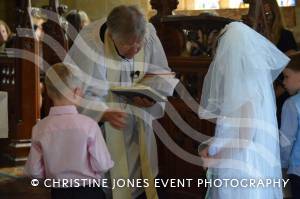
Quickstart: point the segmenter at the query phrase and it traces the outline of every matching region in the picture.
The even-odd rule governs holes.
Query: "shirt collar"
[[[78,112],[75,106],[73,105],[67,105],[65,106],[57,106],[51,107],[49,114],[50,115],[57,115],[72,114],[77,114]]]

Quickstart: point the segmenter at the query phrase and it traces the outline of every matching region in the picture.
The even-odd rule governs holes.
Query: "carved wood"
[[[68,39],[66,35],[66,32],[64,28],[65,24],[64,25],[65,19],[61,15],[67,11],[67,6],[63,5],[60,5],[58,0],[49,0],[49,4],[48,9],[50,11],[50,15],[47,16],[48,20],[43,26],[44,31],[47,36],[55,41],[56,43],[53,47],[49,46],[46,42],[47,40],[44,36],[42,51],[44,61],[50,66],[57,63],[62,62],[68,50]],[[51,100],[46,93],[46,87],[44,84],[44,75],[42,75],[41,78],[44,87],[42,97],[43,95],[42,112],[42,118],[48,115],[50,108],[53,104]],[[51,41],[50,44],[54,44]]]
[[[205,53],[201,54],[211,56],[212,54],[212,45],[217,36],[219,31],[227,24],[233,21],[233,20],[226,18],[211,15],[207,14],[202,14],[198,16],[165,16],[161,18],[161,23],[164,24],[165,29],[175,31],[174,33],[165,32],[163,33],[168,35],[168,41],[163,44],[165,49],[168,56],[180,56],[186,51],[185,47],[188,40],[187,35],[188,32],[201,32],[202,40],[199,44]],[[209,39],[213,33],[215,35],[211,42]],[[178,49],[175,54],[173,49]],[[169,53],[170,50],[173,53]],[[181,34],[179,37],[179,32]]]
[[[46,35],[55,40],[64,50],[60,50],[60,48],[56,47],[51,47],[43,41],[43,59],[50,65],[52,65],[63,61],[63,59],[65,56],[68,49],[68,41],[66,36],[65,31],[63,28],[62,19],[59,13],[60,12],[61,12],[60,6],[58,0],[49,0],[49,5],[48,10],[52,12],[46,17],[48,18],[47,22],[43,24],[43,28]]]
[[[178,0],[151,0],[150,2],[152,9],[153,9],[157,10],[157,14],[150,19],[150,21],[154,26],[156,28],[157,34],[160,39],[165,51],[167,55],[176,55],[180,54],[180,53],[184,47],[183,38],[183,32],[179,30],[169,26],[165,26],[161,21],[161,17],[172,15],[172,11],[176,9],[178,4]],[[177,41],[177,45],[176,47],[172,45],[173,41]]]
[[[37,57],[38,57],[38,44],[33,37],[33,27],[30,18],[30,13],[31,5],[30,0],[26,1],[21,1],[17,4],[18,16],[16,17],[20,20],[16,27],[25,28],[26,34],[22,34],[22,37],[17,35],[14,39],[14,48],[0,55],[0,69],[1,73],[0,78],[0,90],[8,92],[8,98],[9,102],[8,106],[9,128],[9,134],[8,139],[0,139],[1,145],[1,156],[6,157],[13,163],[23,162],[26,158],[29,152],[31,135],[32,128],[40,117],[39,102],[40,91],[39,84],[39,65]],[[28,60],[22,57],[27,53],[32,53],[33,56]]]
[[[31,1],[29,0],[25,0],[23,1],[18,1],[16,2],[17,12],[17,23],[16,27],[29,28],[33,27],[30,19],[30,14],[28,9],[32,8],[31,7]]]

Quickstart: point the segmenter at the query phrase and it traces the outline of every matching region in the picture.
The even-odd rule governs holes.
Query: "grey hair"
[[[141,11],[139,10],[137,6],[130,6],[120,5],[122,6],[115,7],[110,13],[107,18],[107,26],[114,39],[125,40],[134,37],[143,38],[146,32],[146,21],[145,17]]]

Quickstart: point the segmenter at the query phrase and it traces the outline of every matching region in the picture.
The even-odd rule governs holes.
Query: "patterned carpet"
[[[23,167],[24,166],[19,166],[17,167],[12,167],[0,168],[0,187],[2,183],[3,184],[7,183],[11,181],[14,181],[18,179],[24,178]]]

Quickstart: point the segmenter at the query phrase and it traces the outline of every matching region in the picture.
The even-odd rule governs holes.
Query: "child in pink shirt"
[[[51,186],[51,195],[53,199],[64,198],[74,198],[97,199],[106,198],[102,190],[98,187],[105,172],[112,168],[113,164],[101,131],[97,123],[89,117],[79,114],[75,106],[80,100],[82,92],[82,83],[78,77],[78,71],[73,67],[61,63],[53,65],[47,72],[45,81],[48,95],[53,101],[54,105],[51,109],[48,116],[40,121],[33,127],[32,136],[32,144],[29,156],[25,166],[25,173],[33,178],[46,179],[43,184],[46,186]]]

